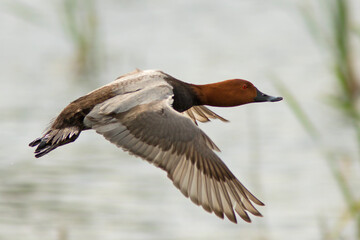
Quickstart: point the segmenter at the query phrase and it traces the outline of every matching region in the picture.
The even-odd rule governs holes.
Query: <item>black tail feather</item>
[[[80,131],[76,131],[70,132],[70,131],[62,130],[49,130],[43,137],[35,139],[35,140],[30,143],[29,144],[30,147],[37,147],[34,152],[35,153],[35,157],[38,158],[43,156],[60,146],[75,141],[78,137],[80,133]],[[65,135],[63,135],[65,131],[66,131]]]
[[[30,143],[29,144],[30,147],[35,147],[36,146],[41,142],[42,138],[38,138],[36,139]]]
[[[35,151],[35,157],[38,158],[43,156],[51,151],[55,149],[60,145],[56,144],[54,145],[43,145],[41,148],[40,144]]]

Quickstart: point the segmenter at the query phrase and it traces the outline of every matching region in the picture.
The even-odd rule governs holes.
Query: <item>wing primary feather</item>
[[[208,117],[210,117],[214,119],[217,119],[215,118],[219,119],[224,122],[229,122],[228,120],[220,116],[209,109],[207,107],[203,106],[196,106],[201,109],[201,111],[205,113]]]
[[[208,196],[209,196],[207,188],[207,178],[203,172],[201,172],[201,180],[202,178],[201,184],[202,182],[201,189],[201,201],[203,209],[211,213],[212,211],[212,209],[210,201],[211,201]]]
[[[241,218],[245,221],[250,223],[251,221],[250,217],[248,215],[244,210],[239,204],[236,204],[235,209],[235,210]]]
[[[248,196],[249,200],[250,199],[255,203],[261,206],[264,206],[265,204],[255,197],[245,186],[240,183],[244,192],[245,192],[246,196]]]
[[[195,165],[193,163],[192,165],[192,174],[191,185],[189,187],[189,192],[190,198],[195,204],[199,205],[199,193],[198,184],[199,186],[198,179],[199,171],[197,170]]]
[[[163,164],[164,168],[168,173],[169,174],[177,165],[181,157],[181,155],[178,155],[175,150],[170,149],[169,151],[170,153],[170,157],[167,159],[163,159]],[[172,148],[174,148],[173,146]]]
[[[229,196],[226,188],[223,181],[222,181],[218,182],[218,183],[220,190],[221,188],[220,193],[222,194],[223,198],[223,204],[224,212],[228,219],[233,222],[236,223],[237,223],[236,217],[233,210],[233,207],[230,196]]]
[[[186,113],[193,121],[197,126],[197,121],[195,120],[197,120],[192,111],[191,110],[189,111],[190,110],[186,111]]]
[[[208,200],[209,206],[211,209],[212,211],[214,208],[212,200],[212,196],[211,187],[209,180],[210,182],[210,177],[205,175],[203,176],[205,176],[204,180],[205,184],[205,188],[204,190],[206,191],[206,195]]]
[[[183,194],[187,197],[189,196],[188,193],[189,176],[189,172],[192,164],[190,164],[192,163],[188,160],[187,159],[183,170],[181,179],[180,184],[180,189]]]
[[[194,114],[199,117],[195,118],[201,122],[207,122],[211,120],[203,113],[203,112],[199,110],[199,108],[195,106],[195,107],[192,108],[193,111],[194,109]]]
[[[189,161],[190,162],[189,165],[190,165],[188,173],[188,183],[187,190],[189,195],[191,196],[191,189],[193,185],[194,169],[194,164]]]
[[[179,186],[183,169],[183,167],[185,163],[186,159],[185,161],[184,158],[182,158],[179,163],[176,167],[173,174],[170,176],[172,176],[174,185],[178,188],[179,188]]]
[[[202,188],[203,184],[202,173],[197,167],[195,164],[195,168],[197,173],[197,178],[196,182],[197,186],[197,196],[199,204],[201,204],[203,202],[202,195]]]
[[[161,163],[164,158],[170,153],[166,151],[163,151],[159,150],[155,157],[152,158],[152,163],[156,165],[157,166],[161,166]]]
[[[243,194],[240,195],[244,196],[243,198],[243,202],[242,200],[245,209],[247,210],[256,216],[262,216],[260,212],[255,208],[247,197],[247,196],[243,190],[243,186],[239,181],[235,181],[235,184],[239,187],[236,189],[240,190],[241,189]]]
[[[218,190],[215,185],[215,181],[213,178],[209,178],[208,180],[210,187],[211,194],[214,213],[219,217],[223,219],[224,218],[222,206],[220,201],[219,203],[220,198]]]

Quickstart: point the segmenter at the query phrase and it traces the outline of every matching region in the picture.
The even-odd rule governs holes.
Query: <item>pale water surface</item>
[[[350,157],[355,155],[352,134],[347,127],[321,100],[333,87],[327,64],[327,56],[312,39],[299,13],[299,5],[306,1],[255,0],[145,1],[98,1],[101,46],[105,56],[103,69],[97,81],[76,83],[71,75],[72,47],[62,28],[58,1],[32,0],[28,5],[31,9],[29,18],[21,16],[11,0],[2,5],[0,18],[1,40],[0,49],[1,80],[0,97],[0,239],[24,239],[28,240],[49,239],[103,239],[321,239],[321,225],[334,223],[345,209],[344,202],[319,148],[305,132],[284,101],[277,103],[254,104],[230,109],[212,109],[232,122],[226,123],[218,121],[200,125],[222,150],[220,156],[244,184],[267,205],[259,208],[264,218],[252,217],[253,223],[240,222],[236,225],[208,213],[193,204],[175,188],[162,171],[139,159],[128,155],[93,132],[84,132],[75,144],[62,147],[43,158],[36,160],[27,144],[40,135],[50,120],[69,102],[95,88],[111,81],[119,75],[136,69],[160,69],[182,80],[195,83],[206,83],[232,78],[244,78],[250,80],[262,91],[274,95],[279,94],[271,80],[272,75],[282,79],[312,118],[313,122],[326,136],[324,147],[347,151]],[[353,236],[351,224],[344,233]],[[349,170],[349,174],[355,174],[357,169]]]

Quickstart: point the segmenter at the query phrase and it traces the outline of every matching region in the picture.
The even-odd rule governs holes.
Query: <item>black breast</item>
[[[174,95],[173,97],[174,101],[173,103],[173,107],[176,111],[181,112],[185,111],[195,105],[198,105],[198,100],[195,92],[192,88],[190,84],[181,81],[169,76],[169,77],[165,78],[165,79],[173,88]]]

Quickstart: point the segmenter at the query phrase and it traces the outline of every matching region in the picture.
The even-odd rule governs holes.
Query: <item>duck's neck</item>
[[[193,90],[194,89],[199,100],[200,105],[205,105],[223,107],[230,107],[237,106],[252,102],[252,99],[246,94],[241,93],[241,86],[237,80],[227,80],[225,81],[210,84],[200,85],[192,85]]]

